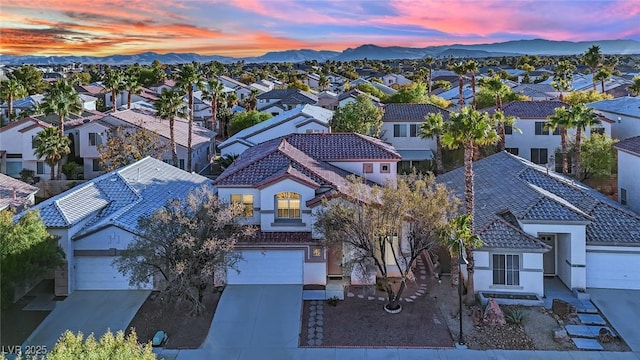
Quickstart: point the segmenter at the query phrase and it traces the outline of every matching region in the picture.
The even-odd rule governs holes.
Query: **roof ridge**
[[[497,222],[498,222],[519,233],[520,235],[525,237],[531,240],[544,246],[545,248],[550,249],[551,247],[536,237],[523,231],[523,230],[511,224],[505,220],[499,217],[497,217],[487,225],[480,231],[477,232],[479,233],[485,231]]]
[[[382,140],[369,136],[357,133],[353,132],[355,133],[346,133],[349,134],[353,134],[358,137],[373,144],[375,146],[390,154],[399,159],[401,159],[401,157],[397,152],[397,150],[392,152],[389,148],[384,146]],[[393,146],[390,143],[389,146]]]
[[[273,147],[262,153],[250,162],[247,162],[241,166],[237,166],[237,168],[232,168],[233,164],[225,169],[222,174],[215,179],[216,183],[221,181],[231,176],[257,162],[258,161],[263,159],[270,155],[279,150],[280,145]],[[255,151],[256,147],[271,141],[280,140],[277,138],[259,144],[254,147],[249,148],[234,161],[234,164],[237,164],[238,159],[249,150],[253,149]],[[280,138],[280,139],[284,140],[284,137]],[[230,170],[228,174],[226,170]],[[279,144],[283,143],[281,140]]]

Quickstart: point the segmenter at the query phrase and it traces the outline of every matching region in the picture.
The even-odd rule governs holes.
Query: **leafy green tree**
[[[435,80],[437,81],[433,82],[433,89],[437,89],[440,88],[444,90],[450,90],[452,86],[451,82],[450,82],[446,80]]]
[[[10,79],[16,80],[22,84],[28,95],[41,94],[45,92],[48,86],[43,77],[43,72],[39,70],[33,66],[29,65],[23,65],[6,75]]]
[[[66,79],[59,79],[51,85],[49,91],[44,97],[42,105],[42,109],[45,114],[54,114],[58,116],[58,126],[61,133],[64,134],[64,126],[65,118],[74,113],[80,113],[82,109],[81,101],[77,92],[71,84]]]
[[[469,107],[464,107],[460,112],[451,114],[449,119],[445,124],[442,137],[442,144],[451,149],[457,149],[461,147],[464,149],[464,164],[465,170],[464,175],[465,191],[464,195],[466,214],[470,217],[468,225],[475,232],[473,225],[475,201],[473,173],[473,167],[474,149],[478,146],[483,146],[496,144],[500,139],[496,131],[495,120],[490,117],[487,112],[479,112]],[[466,243],[467,269],[468,276],[467,283],[467,301],[471,303],[475,302],[474,283],[473,284],[474,269],[473,248]]]
[[[594,90],[587,91],[575,91],[568,94],[563,98],[564,102],[570,105],[575,105],[586,104],[592,102],[614,98],[610,95],[605,93],[600,93]]]
[[[331,123],[332,131],[337,132],[353,132],[376,137],[380,136],[380,131],[382,124],[383,110],[377,106],[364,94],[357,96],[356,101],[350,102],[343,106],[338,108],[334,113]]]
[[[444,128],[444,122],[443,117],[441,113],[431,113],[425,117],[425,121],[421,124],[420,129],[420,134],[419,134],[421,138],[435,138],[436,142],[436,152],[435,157],[437,174],[441,174],[444,173],[444,168],[442,156],[442,147],[441,138],[442,132]]]
[[[299,90],[308,92],[310,90],[309,86],[300,80],[298,79],[292,79],[292,80],[288,82],[287,87],[289,89],[297,89]]]
[[[120,91],[124,89],[124,73],[120,70],[107,67],[104,74],[103,79],[103,86],[111,93],[112,109],[113,113],[117,111],[117,96]]]
[[[600,124],[600,121],[592,108],[588,108],[584,105],[571,105],[568,111],[571,113],[573,127],[576,129],[575,140],[575,164],[576,174],[580,177],[583,171],[582,164],[582,157],[581,153],[582,149],[582,135],[583,131],[596,125]]]
[[[250,127],[273,117],[271,114],[259,112],[256,110],[251,110],[249,111],[239,112],[233,115],[229,127],[229,131],[230,137],[242,130]]]
[[[176,118],[183,118],[187,116],[186,107],[183,100],[183,93],[176,91],[170,89],[162,93],[159,98],[154,104],[157,116],[165,120],[169,120],[170,138],[170,149],[171,147],[173,165],[177,167],[178,165],[177,149],[175,139],[174,127]]]
[[[92,333],[86,337],[79,331],[77,335],[68,330],[62,335],[51,351],[46,357],[47,360],[74,360],[78,359],[89,360],[117,360],[121,359],[134,360],[155,360],[157,357],[153,351],[151,343],[141,344],[138,341],[137,335],[134,330],[126,337],[123,331],[118,331],[115,335],[109,330],[97,340]]]
[[[14,116],[13,111],[14,100],[22,98],[27,96],[27,92],[23,85],[17,80],[14,79],[4,80],[5,81],[0,82],[0,101],[6,101],[8,106],[8,114],[7,118],[10,119]]]
[[[86,85],[90,83],[92,79],[91,74],[87,72],[76,72],[72,74],[68,78],[70,83],[81,85]]]
[[[615,151],[613,147],[617,140],[612,139],[606,134],[600,134],[592,132],[590,137],[586,139],[581,145],[581,154],[582,172],[578,176],[581,181],[585,180],[593,176],[610,176],[613,167],[615,163]]]
[[[241,258],[235,247],[236,243],[254,235],[255,227],[241,225],[239,221],[245,210],[244,205],[236,203],[229,204],[215,195],[210,187],[205,185],[192,191],[183,198],[170,200],[161,208],[149,215],[141,217],[138,222],[138,227],[143,235],[139,236],[122,252],[122,256],[113,262],[122,274],[129,275],[131,284],[140,284],[148,282],[150,276],[160,276],[165,282],[165,291],[171,300],[178,305],[184,302],[189,304],[194,315],[201,315],[206,306],[203,302],[204,294],[208,287],[213,286],[217,273],[237,269],[238,262]]]
[[[640,96],[640,75],[633,77],[633,82],[629,87],[628,85],[628,90],[630,91],[633,96]]]
[[[385,95],[381,90],[377,88],[373,85],[369,83],[361,83],[356,86],[357,89],[367,93],[380,99],[384,98],[386,96]]]
[[[29,211],[14,223],[14,215],[11,211],[3,210],[0,214],[0,264],[1,262],[0,272],[2,280],[0,283],[2,304],[4,308],[14,302],[14,288],[25,282],[33,279],[62,264],[65,256],[57,243],[57,238],[49,234],[37,211]]]
[[[394,94],[388,97],[385,101],[387,103],[427,103],[428,96],[426,83],[421,82],[412,82],[411,84],[405,85],[400,87],[398,91]]]
[[[34,154],[38,159],[44,158],[45,163],[51,167],[51,180],[57,179],[61,179],[61,162],[64,157],[70,153],[70,140],[58,129],[54,127],[46,127],[33,138]],[[58,165],[57,178],[55,169],[56,165]]]
[[[364,183],[362,179],[351,177],[344,190],[346,197],[345,201],[325,201],[323,206],[316,214],[315,230],[322,235],[327,244],[344,244],[350,254],[344,269],[352,273],[354,269],[365,276],[377,272],[381,276],[387,296],[386,310],[397,310],[401,308],[400,299],[406,286],[406,282],[414,278],[412,266],[423,251],[433,249],[438,242],[438,235],[457,211],[457,202],[444,184],[436,184],[433,176],[426,176],[413,174],[405,178],[398,178],[396,182],[381,186],[375,185],[370,187]],[[400,288],[395,288],[391,281],[391,269],[400,269]]]
[[[148,156],[161,159],[162,155],[168,148],[167,144],[154,132],[146,129],[141,127],[118,127],[107,130],[107,138],[105,143],[98,144],[98,156],[101,169],[107,172],[113,171],[142,159]]]
[[[177,84],[182,90],[186,92],[188,99],[188,130],[187,149],[188,153],[187,158],[187,171],[191,172],[192,168],[192,130],[194,118],[194,87],[202,87],[204,80],[202,73],[192,64],[185,64],[179,70],[177,78]]]

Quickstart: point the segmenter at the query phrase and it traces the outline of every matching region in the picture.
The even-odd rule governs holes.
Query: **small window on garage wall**
[[[380,165],[380,172],[383,173],[390,173],[390,164],[388,163],[383,163],[381,164]]]
[[[627,205],[627,190],[623,188],[621,188],[620,191],[620,201],[621,205]]]

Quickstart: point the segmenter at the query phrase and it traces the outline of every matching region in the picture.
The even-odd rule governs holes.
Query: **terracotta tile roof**
[[[431,104],[417,104],[395,103],[385,105],[384,110],[384,114],[382,120],[384,122],[424,122],[427,115],[434,113],[441,113],[444,119],[448,119],[450,112],[447,110]]]
[[[628,138],[619,142],[614,145],[614,147],[622,151],[624,151],[633,154],[637,156],[640,156],[640,136],[638,136],[634,137]]]
[[[46,127],[50,127],[51,125],[36,118],[32,117],[27,117],[11,123],[3,127],[0,127],[0,132],[5,132],[11,129],[16,128],[21,128],[17,131],[22,132],[27,131],[37,126],[44,128]]]
[[[24,205],[33,205],[28,203],[28,198],[39,190],[37,187],[28,184],[22,181],[0,173],[0,210],[13,206],[20,207]]]

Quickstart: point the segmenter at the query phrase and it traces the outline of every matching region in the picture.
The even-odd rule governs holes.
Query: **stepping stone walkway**
[[[598,341],[594,339],[576,338],[572,338],[573,343],[574,343],[579,350],[598,350],[600,351],[605,349],[602,346]]]
[[[417,298],[425,295],[427,288],[427,269],[421,256],[416,261],[416,273],[421,274],[418,276],[416,276],[416,284],[419,286],[416,292],[399,300],[411,303],[418,299]],[[381,301],[386,301],[387,297],[381,297],[367,296],[366,299],[372,301],[376,300]],[[357,295],[352,292],[348,292],[347,297],[357,297],[362,299],[366,297],[362,294],[357,294]]]
[[[585,325],[606,325],[606,321],[598,314],[594,314],[578,313],[577,315],[581,323]]]
[[[323,333],[323,324],[324,302],[319,300],[312,300],[309,308],[310,312],[309,313],[308,329],[307,344],[311,346],[317,346],[322,345]]]

